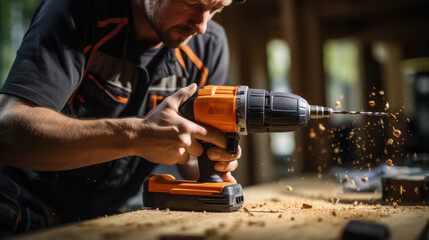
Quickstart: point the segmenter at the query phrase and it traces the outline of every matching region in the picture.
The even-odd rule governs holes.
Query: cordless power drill
[[[309,105],[306,100],[299,96],[290,93],[274,92],[258,89],[250,89],[246,86],[205,86],[199,88],[192,97],[187,100],[179,109],[181,114],[188,119],[202,124],[211,126],[225,133],[227,140],[227,151],[232,154],[237,153],[239,139],[239,135],[246,135],[250,133],[281,132],[295,131],[305,126],[310,119],[317,119],[331,117],[334,113],[343,114],[374,114],[381,115],[385,113],[353,112],[335,111],[331,108]],[[144,186],[143,198],[144,206],[152,208],[197,211],[233,211],[239,209],[243,203],[243,192],[240,184],[225,183],[214,168],[214,162],[207,157],[207,149],[215,145],[203,142],[204,152],[198,159],[200,176],[197,181],[177,180],[169,174],[153,175],[146,179]]]

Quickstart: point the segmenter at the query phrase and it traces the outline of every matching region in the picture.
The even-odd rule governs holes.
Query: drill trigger
[[[238,151],[238,147],[240,138],[238,134],[236,133],[226,133],[227,143],[227,152],[230,154],[236,154]]]

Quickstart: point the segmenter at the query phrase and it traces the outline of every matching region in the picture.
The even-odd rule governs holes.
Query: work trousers
[[[0,177],[0,238],[6,236],[22,232],[30,232],[39,229],[48,227],[59,223],[58,219],[55,215],[55,212],[42,200],[23,182],[16,178],[2,174]]]

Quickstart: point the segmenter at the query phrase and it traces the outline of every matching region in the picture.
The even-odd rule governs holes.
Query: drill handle
[[[214,167],[215,162],[209,159],[207,155],[207,150],[212,147],[215,147],[215,145],[211,143],[205,142],[206,143],[202,143],[204,150],[202,154],[198,157],[198,163],[200,176],[199,177],[198,182],[223,182],[223,180],[220,176],[220,172],[216,171]]]
[[[197,182],[223,182],[223,180],[220,176],[220,172],[216,171],[214,167],[215,162],[209,159],[207,155],[207,150],[212,147],[215,147],[215,145],[211,143],[205,142],[200,142],[203,146],[203,151],[202,156],[198,157],[198,161],[200,176]],[[238,150],[239,139],[239,135],[235,133],[226,133],[227,141],[227,152],[231,154],[236,154]]]

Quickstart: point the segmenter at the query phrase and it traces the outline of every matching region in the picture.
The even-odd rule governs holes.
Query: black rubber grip
[[[214,167],[215,162],[209,159],[207,155],[207,150],[212,147],[215,147],[215,145],[210,143],[202,143],[204,150],[202,154],[198,159],[199,170],[200,174],[198,181],[199,182],[223,182],[223,180],[220,176],[220,172],[216,171]]]

